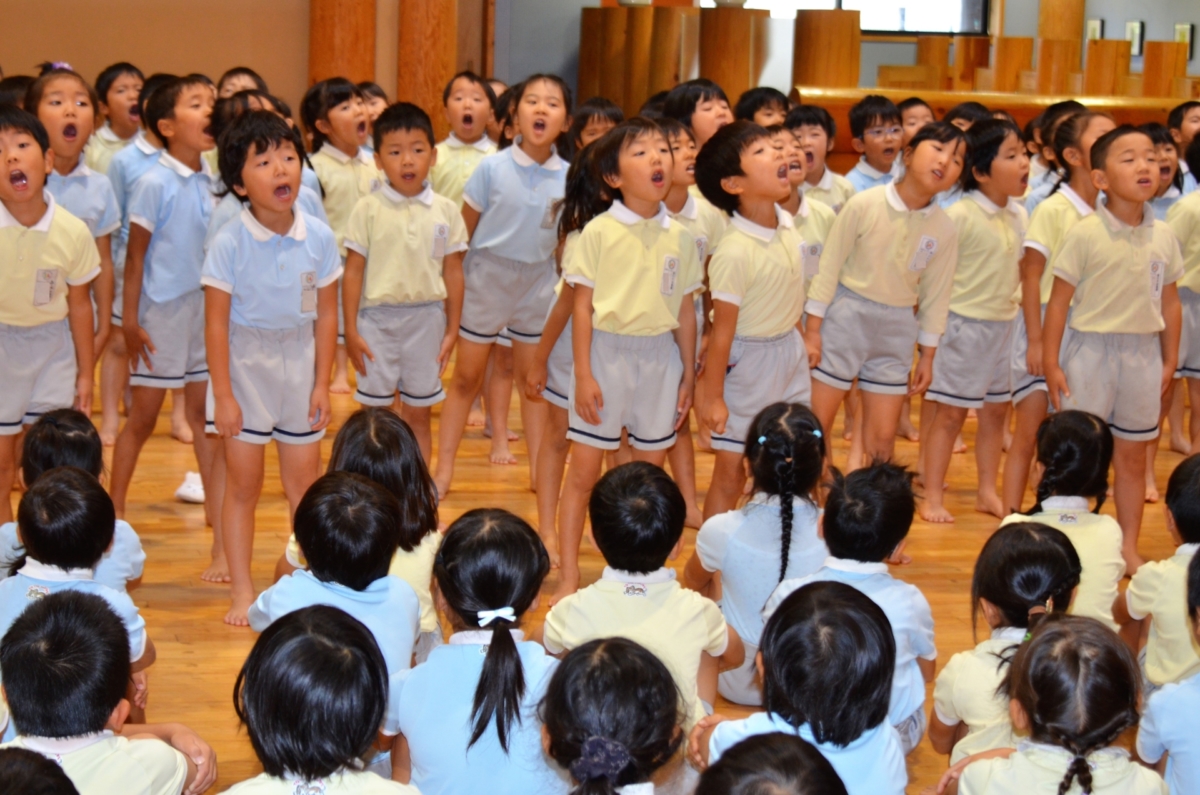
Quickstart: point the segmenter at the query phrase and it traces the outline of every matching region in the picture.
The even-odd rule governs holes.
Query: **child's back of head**
[[[1200,542],[1200,454],[1189,456],[1178,465],[1169,478],[1166,495],[1166,506],[1169,512],[1170,520],[1182,543],[1191,544]]]
[[[777,732],[748,737],[724,752],[719,760],[702,774],[695,795],[846,795],[847,790],[830,762],[813,746],[798,736]]]
[[[662,468],[643,462],[633,462],[610,470],[603,475],[593,489],[589,504],[589,514],[594,538],[605,560],[612,568],[632,573],[651,573],[663,567],[682,535],[686,516],[686,504],[678,487]]]
[[[82,413],[73,409],[57,409],[44,414],[27,429],[22,446],[21,469],[24,485],[29,488],[45,472],[60,467],[75,467],[99,479],[104,470],[102,441],[93,423]]]
[[[234,690],[235,709],[266,772],[273,777],[298,776],[307,782],[326,777],[342,769],[357,769],[361,757],[371,748],[384,717],[389,682],[384,659],[369,629],[345,612],[329,606],[314,606],[291,612],[268,627],[257,640],[238,675]]]
[[[53,738],[76,737],[103,731],[123,700],[130,677],[129,640],[123,623],[105,600],[95,595],[64,590],[34,601],[13,623],[0,641],[0,666],[12,719],[20,735]]]
[[[855,471],[844,477],[837,473],[827,499],[823,523],[824,539],[833,557],[867,562],[881,562],[888,558],[908,534],[916,510],[911,474],[901,466],[885,462],[877,462],[869,466]]]
[[[395,498],[380,485],[362,476],[347,472],[333,472],[315,480],[297,506],[294,522],[295,535],[312,574],[320,581],[337,583],[361,592],[386,574],[398,544],[399,530],[399,506]]]
[[[1033,521],[1003,525],[985,543],[975,564],[972,586],[972,623],[974,627],[982,598],[996,608],[1003,620],[1002,626],[1022,628],[1030,626],[1031,618],[1041,613],[1065,613],[1070,606],[1073,591],[1080,583],[1081,565],[1077,552],[1068,537],[1059,530]]]
[[[0,749],[0,792],[28,795],[79,795],[78,791],[70,779],[58,764],[39,753],[22,748],[13,747]]]
[[[680,695],[669,670],[655,655],[633,641],[618,637],[591,641],[569,652],[552,676],[540,709],[548,741],[547,752],[578,784],[571,795],[612,795],[622,786],[649,781],[654,772],[670,761],[682,743]]]
[[[43,564],[64,569],[94,569],[113,539],[116,518],[112,500],[93,475],[74,467],[60,467],[41,474],[22,497],[17,514],[18,531],[26,556]],[[26,562],[21,557],[13,566],[14,574]]]

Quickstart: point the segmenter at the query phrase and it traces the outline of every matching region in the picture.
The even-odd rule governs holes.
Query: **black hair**
[[[1150,139],[1148,133],[1130,124],[1121,124],[1098,138],[1093,144],[1089,160],[1093,170],[1106,170],[1109,151],[1118,139],[1131,135],[1140,135]]]
[[[592,491],[589,502],[589,515],[594,539],[607,563],[616,569],[633,573],[650,573],[662,568],[682,535],[686,514],[686,503],[678,487],[662,468],[649,463],[636,461],[608,470],[597,482]]]
[[[18,747],[0,748],[0,791],[25,795],[79,795],[78,791],[71,780],[57,763],[39,753]]]
[[[472,509],[450,525],[435,559],[433,573],[442,597],[465,627],[492,631],[481,674],[476,686],[471,715],[473,726],[468,748],[475,744],[493,722],[501,747],[507,752],[512,733],[521,720],[521,704],[528,687],[517,647],[511,632],[538,598],[539,589],[550,568],[549,556],[540,538],[525,520],[501,509]]]
[[[399,548],[406,552],[415,550],[427,535],[436,531],[438,523],[438,501],[436,488],[430,476],[416,439],[407,423],[390,409],[381,407],[365,407],[354,412],[340,428],[334,440],[327,472],[346,471],[361,475],[379,484],[397,499],[399,506]]]
[[[147,127],[162,142],[166,143],[166,138],[160,133],[159,124],[162,120],[174,118],[176,105],[183,92],[194,86],[210,84],[202,76],[194,75],[188,75],[183,77],[176,78],[156,88],[148,97],[144,112]]]
[[[1200,175],[1200,136],[1198,134],[1188,146],[1186,150],[1183,154],[1183,159],[1192,174],[1196,175]]]
[[[499,151],[512,146],[513,140],[507,136],[506,128],[514,123],[515,117],[515,99],[522,84],[517,83],[507,89],[499,95],[493,108],[493,114],[500,127],[499,139],[496,144]]]
[[[52,66],[44,71],[28,88],[23,105],[28,111],[36,115],[47,85],[56,79],[67,77],[76,80],[87,92],[95,120],[99,114],[97,93],[86,79],[80,74],[69,68],[58,66]]]
[[[1169,146],[1173,148],[1182,161],[1183,153],[1179,152],[1180,146],[1175,140],[1166,126],[1156,122],[1149,122],[1141,125],[1138,129],[1150,137],[1155,146]],[[1183,169],[1177,167],[1171,183],[1175,188],[1182,190],[1184,178]]]
[[[1081,110],[1058,116],[1049,127],[1043,126],[1043,141],[1050,145],[1054,153],[1056,162],[1056,171],[1061,175],[1051,192],[1051,195],[1059,190],[1062,185],[1070,182],[1072,175],[1072,168],[1065,156],[1066,150],[1072,148],[1081,149],[1081,140],[1091,122],[1098,118],[1108,118],[1106,114],[1085,110]],[[1050,137],[1046,136],[1046,129],[1050,129]]]
[[[621,152],[640,137],[663,134],[656,122],[639,117],[633,117],[618,124],[593,143],[595,147],[595,154],[592,160],[594,177],[603,184],[604,188],[615,199],[622,198],[621,191],[607,184],[605,178],[619,176],[619,161]]]
[[[12,105],[19,108],[23,106],[25,96],[30,85],[37,79],[27,75],[12,75],[0,79],[0,106]]]
[[[337,583],[362,592],[377,580],[387,575],[390,564],[398,546],[400,509],[396,498],[380,485],[363,476],[349,472],[331,472],[317,479],[309,488],[296,507],[293,531],[312,573],[319,581]]]
[[[0,103],[0,131],[8,131],[25,133],[33,137],[44,155],[49,148],[48,134],[44,126],[33,113],[29,112],[14,104],[6,104]]]
[[[766,129],[751,121],[735,121],[718,129],[701,148],[696,157],[695,171],[696,183],[704,198],[730,217],[739,208],[739,197],[726,191],[721,183],[726,177],[742,176],[741,159],[743,153],[754,144],[770,135]]]
[[[649,781],[653,773],[671,760],[682,743],[680,695],[671,673],[658,657],[632,640],[615,637],[590,641],[570,651],[552,675],[540,708],[540,716],[549,737],[548,753],[578,784],[571,795],[613,795],[625,785]]]
[[[568,170],[564,191],[564,197],[555,204],[555,211],[559,214],[558,241],[564,241],[572,232],[581,231],[588,222],[611,207],[613,200],[611,191],[606,183],[598,177],[595,162],[598,140],[585,147],[577,153]]]
[[[967,101],[952,107],[941,120],[949,124],[955,121],[965,121],[970,126],[983,121],[993,119],[992,112],[984,104],[974,101]]]
[[[992,166],[1001,148],[1009,135],[1015,135],[1024,152],[1021,131],[1013,122],[990,118],[974,123],[966,134],[967,148],[962,175],[963,191],[980,190],[980,185],[977,174],[990,175]]]
[[[593,119],[602,119],[611,122],[614,126],[624,121],[625,117],[623,112],[619,105],[606,98],[597,96],[592,97],[578,105],[573,112],[570,128],[572,148],[574,152],[582,147],[580,136],[582,132]]]
[[[690,127],[676,119],[668,117],[662,117],[654,120],[669,142],[672,138],[683,137],[685,136],[695,142],[695,137]]]
[[[761,410],[751,422],[745,446],[745,456],[749,462],[755,491],[780,498],[781,546],[779,582],[786,578],[793,527],[793,497],[814,502],[813,492],[823,475],[826,451],[820,422],[809,408],[799,403],[776,402]]]
[[[1189,618],[1195,625],[1200,609],[1200,555],[1194,555],[1188,565],[1187,572],[1187,605]]]
[[[240,194],[233,190],[236,185],[245,188],[242,173],[248,160],[286,142],[295,145],[292,129],[283,118],[276,113],[268,110],[251,110],[242,114],[222,132],[218,142],[218,165],[221,178],[227,192],[232,192],[243,205],[249,202],[249,196]]]
[[[1183,121],[1188,113],[1195,108],[1200,108],[1200,101],[1192,100],[1188,100],[1172,108],[1168,115],[1167,125],[1169,129],[1178,130],[1182,128]]]
[[[442,95],[444,106],[448,103],[454,83],[460,79],[464,79],[471,83],[479,86],[485,95],[494,110],[497,106],[497,97],[489,81],[470,70],[465,70],[457,73],[447,82]]]
[[[797,735],[780,732],[772,732],[746,738],[723,753],[719,759],[702,773],[695,795],[847,795],[846,787],[829,761],[812,745]]]
[[[791,109],[785,119],[784,126],[793,130],[803,126],[819,126],[826,132],[827,138],[831,141],[836,137],[836,123],[831,114],[824,108],[816,105],[809,105],[801,104]]]
[[[102,597],[92,594],[65,589],[31,601],[0,640],[0,664],[12,719],[20,735],[56,738],[74,737],[102,731],[126,692],[130,674],[129,636],[121,619]]]
[[[852,138],[862,139],[867,128],[874,124],[883,123],[901,123],[900,111],[890,99],[880,95],[868,94],[850,108],[848,115]]]
[[[844,747],[887,719],[896,659],[896,642],[889,622],[882,609],[861,591],[840,582],[815,582],[804,586],[788,595],[766,622],[761,639],[760,651],[763,664],[763,709],[778,716],[797,729],[807,724],[817,743]]]
[[[662,115],[679,120],[691,128],[696,107],[701,103],[716,100],[729,104],[726,94],[718,84],[706,78],[697,78],[678,84],[669,91],[663,101]]]
[[[878,461],[844,476],[836,470],[827,498],[823,523],[824,537],[831,555],[840,558],[868,562],[883,562],[906,537],[910,529],[915,510],[915,499],[912,486],[912,474],[900,465]]]
[[[230,128],[237,119],[254,110],[270,110],[279,115],[283,115],[279,108],[279,100],[268,93],[253,89],[247,89],[225,98],[218,98],[214,105],[211,124],[213,137],[219,142],[226,130]],[[256,99],[259,105],[257,109],[250,103]]]
[[[417,105],[406,102],[398,102],[387,107],[374,122],[373,141],[376,153],[382,151],[384,137],[392,132],[401,131],[419,131],[425,135],[431,148],[436,145],[432,123],[427,113]]]
[[[987,539],[976,560],[971,589],[972,613],[972,629],[976,625],[980,599],[986,599],[1001,612],[1007,627],[1025,628],[1035,625],[1039,613],[1065,612],[1070,608],[1072,593],[1080,583],[1081,565],[1077,552],[1068,537],[1058,529],[1036,522],[1018,522],[1002,526]]]
[[[319,131],[316,126],[318,121],[327,121],[329,110],[354,98],[362,99],[362,92],[353,82],[343,77],[334,77],[316,83],[307,90],[301,104],[301,119],[304,126],[312,137],[312,151],[318,152],[328,140],[325,134]]]
[[[1096,501],[1095,512],[1099,511],[1106,498],[1108,482],[1108,471],[1113,455],[1114,442],[1111,431],[1104,421],[1092,414],[1076,410],[1066,410],[1051,414],[1039,426],[1036,439],[1036,459],[1043,467],[1044,471],[1037,487],[1037,501],[1029,513],[1034,514],[1041,512],[1043,501],[1054,496],[1093,497]]]
[[[320,605],[295,610],[272,623],[259,637],[238,674],[233,691],[234,708],[266,773],[277,778],[291,774],[310,781],[326,777],[344,768],[355,769],[361,757],[372,747],[385,714],[388,690],[388,676],[384,658],[371,632],[358,620],[337,608]]]
[[[1040,140],[1041,130],[1041,126],[1044,116],[1044,112],[1026,122],[1022,133],[1022,137],[1027,146],[1031,143],[1038,145],[1038,154],[1041,155],[1041,145]]]
[[[934,114],[933,109],[926,101],[919,97],[914,96],[906,99],[897,104],[897,108],[902,115],[907,111],[913,108],[922,107],[927,108],[934,117],[936,121],[936,114]]]
[[[1184,459],[1173,471],[1168,481],[1165,501],[1180,535],[1185,543],[1200,543],[1200,453]]]
[[[664,114],[665,101],[669,93],[667,89],[651,95],[638,110],[637,115],[647,118],[658,120],[662,118],[667,118]]]
[[[65,466],[49,470],[38,477],[21,498],[17,513],[17,524],[25,554],[13,562],[10,572],[19,571],[28,556],[41,563],[63,569],[94,569],[112,542],[115,529],[116,516],[111,498],[93,475],[75,467]]]
[[[390,102],[389,98],[385,90],[381,86],[374,82],[370,81],[363,81],[356,84],[364,98],[376,98],[381,99],[386,103]]]
[[[735,119],[753,121],[756,113],[761,110],[773,107],[778,107],[782,113],[786,114],[790,106],[787,96],[777,89],[765,86],[759,86],[748,89],[741,94],[734,109]]]
[[[1092,792],[1092,772],[1087,760],[1088,755],[1113,743],[1128,728],[1137,723],[1141,674],[1136,659],[1126,644],[1113,632],[1095,619],[1056,613],[1039,622],[1030,639],[1018,649],[999,693],[1020,703],[1029,720],[1031,741],[1064,748],[1074,756],[1056,792],[1065,795],[1076,781],[1084,793]]]
[[[966,147],[967,141],[965,132],[952,124],[944,121],[936,121],[924,125],[910,140],[906,147],[907,150],[915,151],[920,144],[928,141],[932,141],[944,144],[962,144]]]
[[[990,118],[1008,122],[1016,126],[1020,129],[1019,125],[1015,117],[1009,112],[1003,109],[992,109],[990,112]]]
[[[266,93],[270,92],[268,86],[264,79],[256,72],[251,68],[243,66],[236,66],[223,73],[217,82],[218,91],[227,81],[237,77],[247,77],[254,83],[257,90]]]
[[[26,487],[32,486],[46,471],[65,466],[78,468],[98,479],[103,473],[104,469],[102,441],[94,425],[87,416],[74,409],[56,409],[43,414],[27,430],[22,444],[21,461],[21,470]]]
[[[95,90],[101,101],[107,104],[107,96],[116,80],[125,75],[132,75],[145,82],[145,76],[139,68],[129,62],[118,62],[107,67],[100,72],[95,82]]]
[[[137,104],[139,115],[139,119],[143,127],[154,140],[163,143],[155,130],[149,126],[146,116],[146,112],[150,97],[160,88],[179,78],[175,75],[164,73],[154,73],[145,79],[138,96]]]
[[[513,93],[513,103],[514,110],[520,103],[527,88],[534,82],[548,82],[558,87],[561,92],[567,117],[571,116],[573,104],[573,94],[569,86],[563,78],[555,74],[545,73],[537,73],[527,77],[520,83],[512,87]]]

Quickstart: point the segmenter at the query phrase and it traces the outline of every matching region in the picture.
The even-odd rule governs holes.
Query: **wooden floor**
[[[169,437],[169,416],[164,413],[142,456],[129,496],[128,519],[140,535],[148,557],[142,586],[132,593],[158,650],[158,660],[150,670],[149,721],[181,721],[196,730],[217,750],[220,773],[216,793],[261,771],[247,739],[237,724],[231,701],[235,676],[256,637],[250,630],[227,627],[221,620],[228,606],[226,588],[201,582],[198,575],[208,562],[210,542],[202,507],[178,503],[172,496],[186,470],[195,468],[192,450]],[[959,515],[956,524],[935,526],[917,520],[908,541],[913,564],[893,570],[893,574],[920,587],[933,607],[940,667],[954,653],[973,646],[968,595],[973,566],[980,547],[999,521],[973,512],[974,470],[972,453],[954,456],[949,475],[948,507]],[[529,491],[524,441],[512,445],[521,463],[515,467],[488,464],[488,441],[474,428],[462,444],[454,489],[442,506],[442,519],[448,522],[474,507],[498,505],[535,522],[535,496]],[[257,587],[267,588],[288,534],[286,505],[278,478],[278,467],[273,450],[268,452],[266,485],[258,508],[254,571]],[[911,794],[937,781],[947,762],[924,742],[909,758]],[[1173,553],[1160,506],[1148,506],[1140,543],[1143,554],[1155,560]],[[347,396],[334,396],[334,423],[323,444],[326,461],[335,430],[356,406]],[[604,563],[596,551],[586,548],[582,562],[585,584],[597,579]],[[1168,474],[1182,457],[1163,448],[1157,464],[1159,486],[1164,489]],[[711,477],[712,455],[698,454],[698,485],[702,499]],[[916,444],[898,439],[897,460],[915,464]],[[691,551],[696,531],[688,530],[686,553],[674,564],[680,571]],[[846,445],[836,433],[835,463],[844,464]],[[750,710],[721,703],[717,711],[740,716]],[[511,424],[520,432],[515,398]],[[970,420],[964,434],[973,443],[974,423]],[[544,587],[548,594],[556,584],[553,574]]]

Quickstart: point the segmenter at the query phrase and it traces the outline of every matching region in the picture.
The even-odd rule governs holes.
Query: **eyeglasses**
[[[902,128],[897,125],[892,127],[885,127],[873,128],[865,130],[865,135],[874,138],[880,138],[890,136],[899,136],[902,132]]]

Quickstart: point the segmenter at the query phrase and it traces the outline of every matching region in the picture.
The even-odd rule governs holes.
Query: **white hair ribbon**
[[[492,622],[499,619],[511,622],[515,619],[515,613],[512,607],[506,606],[496,610],[488,610],[478,611],[477,615],[478,619],[478,624],[481,628],[486,627]]]

